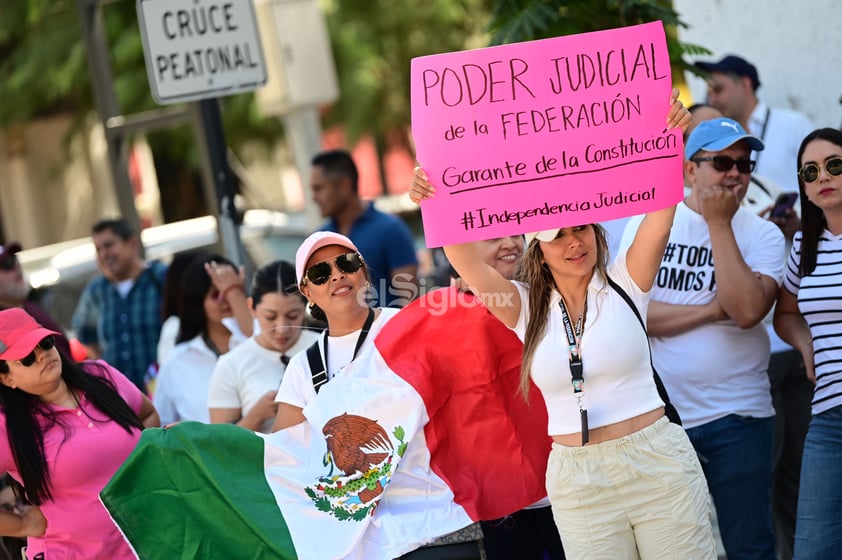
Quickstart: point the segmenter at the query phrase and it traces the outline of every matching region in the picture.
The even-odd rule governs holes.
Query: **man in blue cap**
[[[757,96],[756,91],[760,85],[757,69],[740,56],[728,55],[718,62],[697,62],[695,66],[709,73],[708,98],[724,115],[735,119],[764,142],[765,151],[752,153],[757,162],[748,199],[765,199],[763,191],[774,198],[783,191],[795,194],[798,190],[796,170],[798,149],[803,138],[815,128],[808,117],[793,110],[769,106]],[[772,489],[774,526],[778,544],[777,560],[792,560],[801,463],[804,441],[811,416],[810,408],[814,387],[805,374],[801,354],[779,338],[771,326],[771,316],[766,321],[772,349],[769,367],[769,374],[777,425]],[[784,257],[788,256],[792,238],[801,225],[799,216],[793,207],[780,214],[773,213],[766,217],[781,228],[788,241]]]
[[[775,225],[740,206],[747,189],[754,163],[749,154],[763,150],[763,143],[731,118],[718,118],[700,123],[690,134],[685,147],[685,169],[691,192],[678,208],[648,309],[648,325],[654,364],[682,418],[685,429],[699,455],[716,508],[721,535],[729,560],[775,558],[770,502],[774,417],[767,372],[770,350],[768,334],[761,321],[775,301],[783,270],[784,236]],[[635,218],[624,231],[623,245],[628,247],[640,220]]]

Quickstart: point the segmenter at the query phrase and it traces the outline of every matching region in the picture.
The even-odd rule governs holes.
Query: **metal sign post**
[[[218,229],[227,255],[238,265],[247,263],[239,233],[239,219],[234,204],[234,191],[218,97],[253,90],[265,84],[267,76],[252,0],[137,0],[136,6],[139,20],[147,71],[153,96],[158,103],[167,104],[198,100],[200,120],[205,145],[200,147],[208,162],[209,171],[204,174],[211,178],[218,202]]]

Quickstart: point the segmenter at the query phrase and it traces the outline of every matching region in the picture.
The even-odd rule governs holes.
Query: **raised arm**
[[[626,261],[630,276],[641,290],[645,292],[651,289],[658,271],[669,237],[675,213],[677,207],[673,206],[663,209],[648,213],[641,222],[637,230],[634,238],[627,252]]]
[[[701,194],[701,213],[707,224],[710,235],[711,249],[714,256],[714,271],[716,282],[716,298],[729,317],[741,328],[751,328],[761,321],[769,312],[778,294],[778,285],[776,280],[767,275],[756,272],[746,261],[738,244],[733,226],[733,217],[740,202],[731,190],[720,187],[714,187]],[[776,247],[777,254],[784,255],[784,239],[779,230],[774,229],[775,237],[769,237],[767,245]]]
[[[468,243],[443,247],[448,259],[472,293],[479,297],[488,310],[510,328],[517,324],[521,309],[521,302],[519,293],[513,284],[505,278],[494,268],[483,262],[475,243]]]
[[[630,275],[640,289],[644,291],[650,290],[658,271],[669,237],[676,209],[673,205],[671,207],[651,212],[646,215],[639,226],[627,253],[627,264]],[[682,131],[688,127],[692,119],[689,112],[678,99],[679,89],[673,89],[670,96],[670,106],[666,119],[667,128],[679,127]]]
[[[520,296],[515,286],[492,267],[484,263],[474,243],[444,246],[445,254],[453,267],[459,274],[463,281],[476,296],[480,298],[489,311],[509,327],[514,327],[517,323],[521,308]],[[426,174],[420,167],[416,167],[410,191],[410,198],[417,204],[434,195],[435,189],[430,183]]]
[[[248,306],[245,285],[245,272],[242,266],[238,269],[228,265],[216,263],[205,263],[205,269],[209,276],[212,283],[219,293],[219,301],[226,300],[241,332],[247,337],[252,335],[254,321]]]

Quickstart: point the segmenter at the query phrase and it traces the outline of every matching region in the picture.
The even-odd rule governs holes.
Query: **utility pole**
[[[121,214],[139,233],[141,224],[134,201],[134,192],[128,173],[128,158],[130,145],[126,136],[122,131],[109,128],[107,121],[122,114],[113,87],[113,75],[109,59],[109,48],[106,41],[101,0],[76,0],[81,22],[87,57],[92,79],[93,94],[96,108],[104,129],[108,152],[109,166],[116,191],[116,196]]]

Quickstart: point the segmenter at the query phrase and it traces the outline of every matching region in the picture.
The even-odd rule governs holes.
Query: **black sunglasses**
[[[10,271],[15,269],[18,265],[18,259],[14,254],[5,258],[0,259],[0,270]]]
[[[36,346],[45,351],[48,351],[55,347],[55,337],[51,335],[41,340]],[[32,351],[27,355],[18,361],[23,367],[31,367],[35,362],[37,360],[34,347]]]
[[[721,155],[717,156],[692,158],[693,162],[711,161],[715,170],[722,172],[727,172],[731,170],[736,163],[738,172],[744,174],[751,173],[755,166],[756,162],[747,158],[743,158],[735,160],[729,156],[723,156]]]
[[[825,162],[823,166],[819,164],[813,163],[806,164],[799,169],[798,174],[805,183],[811,183],[817,180],[822,168],[831,176],[839,176],[842,172],[842,157],[832,157]]]
[[[329,259],[315,264],[308,268],[305,273],[305,279],[315,285],[323,285],[330,279],[332,272],[331,262],[335,263],[337,269],[342,273],[351,274],[355,273],[362,267],[363,263],[361,255],[355,252],[351,252],[339,255],[333,259]]]

